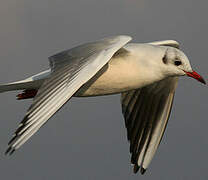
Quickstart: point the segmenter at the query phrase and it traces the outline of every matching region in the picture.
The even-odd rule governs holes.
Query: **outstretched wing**
[[[128,36],[116,36],[114,37],[106,38],[99,41],[85,44],[66,51],[60,53],[49,58],[51,68],[52,72],[49,78],[45,80],[34,99],[32,104],[28,110],[24,118],[20,124],[13,137],[9,143],[9,146],[6,152],[11,154],[28,140],[34,133],[38,131],[41,126],[46,123],[49,118],[68,101],[75,92],[85,83],[91,78],[110,60],[114,53],[122,47],[132,39]]]
[[[177,85],[178,77],[171,77],[161,81],[137,90],[133,90],[128,92],[122,93],[121,99],[122,107],[122,112],[124,116],[128,139],[130,142],[130,152],[132,156],[131,159],[132,164],[134,164],[134,173],[138,172],[139,168],[141,167],[140,172],[143,174],[151,161],[158,147],[165,130],[168,119],[170,114],[174,96],[175,89]]]

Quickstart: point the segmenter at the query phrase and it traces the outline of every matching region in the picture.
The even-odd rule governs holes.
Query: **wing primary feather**
[[[38,92],[37,96],[37,100],[34,101],[34,104],[31,105],[28,110],[27,114],[30,114],[32,112],[31,109],[32,111],[33,109],[33,112],[36,107],[41,107],[42,104],[46,102],[43,102],[50,96],[56,92],[59,91],[59,88],[65,86],[66,86],[67,79],[68,79],[67,77],[63,78],[63,76],[61,76],[60,79],[59,78],[55,84],[54,82],[54,78],[49,81],[52,81],[52,83],[50,87],[46,88],[45,88],[43,84],[43,88],[41,91],[47,93],[43,93],[47,95],[43,96],[41,92]],[[46,80],[46,82],[44,84],[48,85],[47,84],[51,82],[49,82]],[[62,77],[63,79],[61,79]]]
[[[139,170],[140,166],[139,166],[136,164],[134,164],[133,172],[136,174]]]
[[[17,129],[15,133],[16,135],[20,133],[23,129],[27,128],[27,126],[25,125],[30,124],[28,123],[32,121],[33,120],[29,121],[28,120],[28,116],[26,116],[23,120],[23,122],[21,122],[21,126]],[[45,103],[49,102],[48,101],[48,100],[44,102]],[[41,107],[40,105],[38,109],[42,108]],[[31,113],[30,116],[31,117],[33,117]],[[15,137],[11,140],[12,141],[13,141],[13,140]],[[9,143],[10,145],[11,143],[11,142]],[[49,107],[44,107],[47,108]]]
[[[141,119],[139,120],[143,122],[142,124],[137,131],[137,133],[139,136],[135,138],[135,147],[136,161],[141,167],[142,163],[142,160],[145,152],[145,148],[147,145],[148,140],[150,133],[151,126],[152,124],[153,118],[150,117],[152,117],[152,113],[149,112],[151,112],[154,101],[154,96],[153,94],[149,94],[148,98],[149,100],[146,104],[144,114],[142,115],[143,119]],[[137,139],[138,137],[139,141]],[[154,114],[154,111],[153,112]]]
[[[129,92],[125,92],[121,93],[121,102],[123,102],[122,105],[123,108],[124,106],[124,109],[122,109],[123,116],[125,114],[126,106],[129,102],[132,94],[135,92],[133,90]]]
[[[46,122],[44,120],[42,124],[42,122],[40,119],[38,125],[36,122],[37,117],[40,117],[42,113],[39,113],[34,116],[36,117],[32,116],[30,117],[34,118],[30,121],[34,121],[27,126],[23,128],[23,130],[26,129],[25,133],[21,133],[19,136],[18,134],[14,140],[13,138],[13,142],[10,142],[11,145],[17,148],[21,145],[28,139],[40,128],[38,127],[42,125]],[[50,104],[50,105],[46,107],[47,106],[43,106],[45,107],[41,109],[41,112],[44,112],[44,110],[53,106],[53,103]],[[63,95],[64,97],[64,92],[62,96],[61,94],[60,97],[53,97],[52,99],[56,98],[56,101],[62,97]],[[47,113],[43,115],[44,116],[40,118],[43,119],[43,117],[47,117],[48,113]],[[59,95],[62,91],[63,93],[63,89],[58,93]],[[46,101],[45,105],[46,103],[47,103]],[[36,128],[37,126],[38,128]],[[16,140],[17,138],[17,142]],[[57,107],[57,104],[56,105]],[[50,118],[50,115],[49,116]],[[30,127],[32,128],[29,128]]]
[[[141,158],[142,154],[143,156],[144,151],[142,150],[145,145],[147,144],[146,142],[146,138],[148,138],[148,133],[147,128],[148,130],[148,125],[150,113],[148,115],[147,113],[150,108],[151,110],[151,103],[153,102],[148,102],[148,104],[146,101],[149,99],[151,100],[150,96],[152,95],[147,93],[145,97],[147,99],[142,99],[142,102],[145,102],[143,105],[142,109],[142,113],[139,112],[139,115],[137,121],[141,122],[140,123],[140,125],[135,127],[135,134],[134,139],[132,139],[134,150],[133,148],[134,159],[135,163],[139,163],[137,164],[141,165],[138,161],[139,157]]]
[[[67,82],[66,78],[65,81],[61,83],[51,90],[51,92],[49,89],[49,93],[47,90],[44,92],[48,92],[46,96],[47,97],[42,98],[45,99],[40,101],[41,102],[37,102],[37,105],[30,109],[29,113],[28,113],[30,118],[33,117],[34,114],[38,111],[46,105],[44,104],[46,104],[53,99],[54,95],[57,95],[66,88],[66,80]],[[45,108],[47,108],[46,106]]]
[[[147,170],[142,167],[140,171],[142,175],[146,172],[146,171]]]
[[[160,108],[158,117],[160,116],[160,118],[163,114],[162,107],[164,110],[165,106],[168,106],[166,110],[167,114],[162,123],[159,118],[158,118],[154,121],[153,128],[152,128],[148,144],[143,160],[143,166],[147,166],[147,165],[150,161],[154,154],[161,141],[163,135],[165,131],[164,132],[166,125],[167,127],[168,118],[170,114],[170,110],[173,102],[171,98],[167,103],[166,101],[168,95],[163,95],[161,107],[160,105]],[[151,159],[150,160],[147,160],[147,158]],[[151,147],[150,146],[149,148],[150,144],[152,144]],[[148,156],[152,155],[149,158]],[[170,93],[169,97],[171,95]],[[155,141],[155,143],[152,142]],[[159,128],[160,130],[157,129]],[[169,104],[170,102],[171,104]],[[154,137],[154,141],[153,139]]]
[[[62,81],[58,83],[59,85],[56,85],[57,83],[55,83],[54,87],[45,90],[46,92],[49,91],[49,93],[47,93],[47,95],[40,100],[39,99],[38,103],[34,104],[36,105],[32,107],[33,109],[33,113],[32,111],[28,111],[28,115],[30,112],[30,116],[31,116],[39,109],[43,107],[41,106],[43,106],[50,100],[49,96],[51,96],[58,91],[60,91],[61,88],[65,88],[63,87],[67,85],[64,85],[68,83],[65,83],[69,80],[68,79],[66,76]],[[77,76],[73,76],[71,79],[71,82],[73,82],[76,77]],[[39,106],[38,107],[38,108],[35,107]],[[47,101],[45,100],[48,99]]]
[[[131,92],[122,93],[122,97],[121,101],[123,102],[122,105],[122,113],[124,116],[126,118],[130,112],[129,113],[128,106],[130,102],[131,104],[131,101],[132,97],[135,92],[133,89]]]
[[[122,93],[122,97],[121,101],[125,103],[122,103],[122,113],[125,118],[125,126],[127,126],[127,122],[126,117],[128,116],[129,112],[127,106],[128,108],[128,104],[129,104],[132,97],[132,95],[134,92],[133,90],[132,92]]]
[[[28,111],[30,112],[26,114],[26,118],[27,116],[26,120],[25,117],[21,123],[29,122],[27,120],[28,116],[32,117],[34,113],[47,103],[47,102],[52,99],[49,97],[54,97],[51,95],[53,95],[65,87],[66,80],[63,82],[62,82],[59,84],[54,88],[50,91],[49,89],[49,94],[48,92],[46,96],[47,98],[48,99],[44,98],[42,98],[46,101],[42,101],[42,100],[38,102],[36,106],[33,106],[33,111]]]
[[[12,140],[14,141],[11,141],[9,145],[15,146],[16,144],[16,139],[20,141],[21,139],[22,138],[23,138],[29,134],[32,130],[34,128],[32,128],[35,124],[35,126],[39,125],[37,124],[39,122],[34,121],[35,122],[28,125],[21,130],[22,132],[17,134],[16,136],[17,137]],[[42,119],[49,113],[47,112],[48,113],[44,114],[45,115],[40,118],[41,119]],[[52,109],[53,109],[52,105],[53,107],[54,103],[52,103],[49,107],[49,108],[52,107]],[[57,98],[60,99],[63,97],[61,96],[59,97]],[[18,138],[21,136],[21,137],[19,140]],[[39,121],[40,124],[42,122],[40,121]]]
[[[155,97],[154,102],[158,102],[157,103],[156,105],[152,105],[154,113],[153,112],[152,119],[150,116],[150,123],[149,121],[150,126],[148,130],[149,134],[149,136],[150,137],[146,138],[147,143],[146,147],[143,148],[145,148],[143,157],[141,157],[141,165],[143,168],[143,164],[145,156],[151,140],[153,129],[154,131],[154,127],[156,127],[157,121],[159,118],[160,120],[161,109],[163,109],[163,104],[161,104],[161,102],[163,99],[163,95],[159,97]]]
[[[142,118],[144,113],[145,113],[145,109],[147,108],[147,103],[143,103],[143,104],[140,102],[145,102],[147,100],[148,96],[148,94],[144,92],[141,92],[141,98],[138,99],[139,103],[142,104],[137,110],[135,124],[133,125],[132,132],[131,140],[130,149],[132,153],[132,163],[136,164],[136,157],[138,145],[141,141],[141,139],[143,132],[144,129],[143,128],[145,123],[145,119],[140,119]]]
[[[132,117],[133,113],[131,113],[135,111],[135,109],[134,109],[137,102],[137,100],[140,95],[140,91],[135,91],[134,94],[133,94],[128,106],[128,111],[129,109],[128,116],[126,116],[126,117],[128,121],[128,122],[127,126],[131,127],[131,125],[132,125],[134,121],[134,117]]]
[[[132,130],[133,126],[136,116],[138,109],[137,110],[136,106],[140,106],[141,105],[137,100],[137,98],[134,99],[130,101],[132,101],[130,108],[129,106],[129,110],[131,108],[129,115],[126,117],[127,121],[127,126],[126,124],[127,132],[127,137],[129,141],[131,138]],[[141,94],[138,94],[141,92],[135,92],[134,96],[131,97],[134,98],[132,97],[137,97]]]
[[[134,91],[130,94],[128,95],[131,95],[131,98],[130,98],[128,103],[126,107],[125,116],[124,114],[126,121],[126,126],[127,126],[131,123],[129,122],[130,118],[129,118],[131,114],[131,110],[134,106],[136,102],[136,98],[134,97],[139,93],[136,91]]]
[[[46,123],[47,120],[43,120],[45,121],[41,121],[37,122],[35,126],[34,125],[30,125],[32,126],[24,132],[26,133],[21,134],[20,138],[16,139],[18,140],[16,141],[12,144],[13,148],[13,149],[17,149],[32,136],[44,123]],[[45,117],[53,115],[53,112],[55,108],[54,106],[51,110],[50,108],[50,111],[45,114],[41,119],[43,119]],[[61,103],[63,102],[59,102],[55,105],[60,106],[61,106]]]
[[[135,136],[136,136],[139,129],[142,124],[142,119],[140,119],[140,118],[144,112],[145,111],[145,107],[146,103],[144,103],[147,99],[148,94],[146,92],[145,94],[143,90],[142,90],[139,97],[138,96],[137,103],[135,105],[131,115],[132,115],[131,118],[135,118],[134,123],[131,124],[132,129],[131,127],[132,134],[131,132],[131,137],[130,137],[132,142],[134,142],[135,138]]]
[[[167,119],[164,129],[166,129],[169,118],[170,118],[172,106],[173,106],[174,98],[175,94],[173,93],[171,93],[172,97],[170,108],[169,113],[168,111]],[[163,137],[163,136],[165,132],[166,131],[163,131],[161,136]],[[162,139],[161,137],[159,144],[160,144],[160,143]]]
[[[41,103],[51,94],[58,88],[57,84],[62,85],[62,83],[65,83],[68,78],[67,74],[70,74],[69,69],[65,69],[62,73],[64,74],[59,74],[61,75],[57,78],[56,79],[56,74],[51,77],[50,81],[45,80],[48,82],[43,84],[45,85],[42,86],[42,90],[41,91],[43,92],[44,91],[48,92],[46,91],[50,91],[52,92],[48,93],[45,95],[43,93],[38,92],[37,96],[34,102],[29,109],[27,114],[29,114],[31,109],[36,107]],[[69,65],[68,68],[70,68]],[[56,83],[53,82],[55,81]],[[39,103],[34,103],[37,102]],[[63,78],[64,77],[66,78]],[[72,78],[73,80],[73,77]],[[54,88],[55,87],[57,88]]]
[[[142,105],[142,102],[139,100],[141,96],[142,99],[142,92],[138,92],[138,97],[137,95],[136,101],[133,107],[132,108],[131,112],[128,118],[128,121],[130,121],[127,127],[128,135],[129,135],[128,138],[132,143],[132,138],[134,131],[133,132],[134,125],[136,122],[136,118],[139,110]],[[130,153],[131,151],[131,145],[130,147]]]

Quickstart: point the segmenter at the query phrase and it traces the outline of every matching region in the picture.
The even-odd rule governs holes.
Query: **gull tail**
[[[48,71],[45,71],[30,77],[26,79],[20,81],[16,81],[11,83],[0,84],[0,93],[11,91],[23,90],[23,92],[17,95],[17,99],[19,100],[22,99],[26,99],[35,97],[39,88],[42,84],[45,79],[50,75],[50,70],[46,70]]]

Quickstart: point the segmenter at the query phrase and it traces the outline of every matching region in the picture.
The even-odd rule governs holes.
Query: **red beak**
[[[188,76],[193,78],[204,84],[206,84],[205,80],[201,77],[203,76],[201,76],[196,72],[195,71],[191,72],[186,72],[185,70],[185,72],[187,75]]]

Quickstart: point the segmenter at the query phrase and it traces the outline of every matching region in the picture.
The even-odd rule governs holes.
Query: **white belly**
[[[80,88],[74,96],[80,97],[87,96],[95,96],[113,94],[119,93],[139,88],[144,86],[148,84],[147,78],[145,76],[146,73],[139,73],[140,71],[140,67],[136,60],[134,59],[137,57],[131,56],[128,56],[124,57],[116,57],[111,59],[108,64],[101,69],[95,76]],[[142,69],[142,72],[144,72],[144,69]]]

